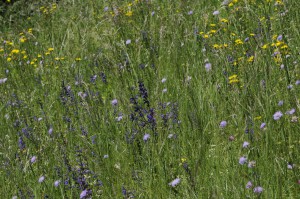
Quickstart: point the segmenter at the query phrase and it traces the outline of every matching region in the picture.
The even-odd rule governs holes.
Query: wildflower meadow
[[[300,198],[300,34],[300,6],[297,0],[139,0],[2,0],[0,6],[0,198],[7,199],[48,198],[53,199],[122,198],[167,199],[171,198],[204,199],[211,198],[237,199],[241,198],[292,199]]]

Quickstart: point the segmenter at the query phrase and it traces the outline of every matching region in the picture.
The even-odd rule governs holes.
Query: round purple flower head
[[[260,129],[264,129],[266,125],[266,123],[262,123],[260,126]]]
[[[36,158],[37,160],[36,156],[33,156],[31,159],[31,163],[32,163],[36,162]]]
[[[278,102],[278,106],[282,106],[284,102],[281,100]]]
[[[118,100],[117,99],[113,99],[111,102],[112,105],[115,106],[118,104]]]
[[[249,142],[245,141],[243,144],[243,148],[247,148],[249,146]]]
[[[253,185],[251,181],[248,181],[247,185],[246,183],[246,189],[250,189]]]
[[[294,108],[292,109],[287,111],[286,114],[291,115],[293,115],[294,114],[296,110]]]
[[[168,184],[173,187],[177,186],[180,182],[181,181],[180,178],[177,178],[175,179],[171,182]]]
[[[131,40],[129,39],[127,40],[126,40],[125,44],[126,42],[126,46],[127,45],[131,43]]]
[[[227,122],[225,121],[221,121],[220,126],[221,128],[225,128],[227,124]]]
[[[211,70],[212,68],[212,64],[208,62],[206,63],[205,64],[205,68],[207,72]]]
[[[58,180],[54,182],[54,186],[57,187],[58,187],[61,181],[59,180]]]
[[[42,183],[45,179],[45,177],[43,176],[41,176],[38,181],[40,183]]]
[[[243,156],[241,158],[240,156],[239,163],[239,164],[243,165],[247,162],[247,158]]]
[[[283,115],[281,111],[277,111],[273,116],[274,120],[279,120]]]
[[[146,134],[143,136],[143,139],[146,143],[147,141],[150,137],[150,134]]]
[[[263,188],[259,186],[257,187],[256,187],[253,189],[254,193],[258,193],[258,194],[263,192]]]

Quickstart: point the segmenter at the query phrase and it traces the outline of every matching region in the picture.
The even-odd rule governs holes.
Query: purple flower
[[[110,156],[106,154],[106,155],[103,156],[104,159],[106,159]]]
[[[31,163],[35,163],[37,158],[35,157],[37,156],[33,156],[31,159]]]
[[[251,181],[248,181],[246,185],[246,189],[250,189],[253,185]]]
[[[151,16],[154,16],[155,12],[156,11],[152,11],[151,14]]]
[[[220,14],[221,13],[217,10],[213,12],[214,17],[215,16]]]
[[[108,6],[107,8],[106,6],[104,9],[105,12],[109,10]]]
[[[258,193],[258,194],[263,192],[263,188],[259,186],[257,187],[256,187],[253,189],[254,193]]]
[[[249,146],[249,142],[245,141],[243,144],[243,148],[247,148]]]
[[[85,197],[88,195],[88,191],[86,189],[82,191],[80,195],[80,199],[86,198]]]
[[[165,88],[161,91],[164,93],[168,92],[167,91],[167,89]]]
[[[145,134],[143,137],[143,139],[145,142],[150,138],[150,134]]]
[[[112,105],[115,106],[118,104],[118,100],[117,99],[113,99],[111,102]]]
[[[278,102],[278,106],[282,106],[284,102],[282,100]]]
[[[193,13],[192,9],[191,11],[188,12],[188,15],[192,15]]]
[[[288,84],[287,89],[292,89],[293,87],[293,85],[289,85]]]
[[[38,181],[40,183],[42,183],[45,179],[45,177],[43,176],[41,176]]]
[[[160,81],[163,83],[165,83],[167,79],[165,78],[164,78]]]
[[[273,116],[274,120],[279,120],[283,115],[281,111],[277,111]]]
[[[243,165],[247,162],[247,158],[245,156],[241,156],[243,157],[240,157],[239,162],[239,164]]]
[[[168,184],[173,187],[177,186],[180,182],[181,181],[180,178],[177,178],[175,179]]]
[[[260,129],[264,129],[266,125],[266,123],[262,123],[260,126]]]
[[[60,180],[57,180],[54,182],[54,186],[57,187],[58,187],[61,181]]]
[[[51,126],[49,130],[48,129],[48,134],[51,135],[53,131],[53,128]]]
[[[221,128],[225,128],[227,126],[227,122],[225,121],[221,121],[220,126]]]
[[[297,80],[295,83],[295,85],[300,85],[300,80]]]
[[[282,41],[283,36],[281,35],[280,34],[277,38],[277,41]]]
[[[212,68],[212,67],[211,63],[207,62],[206,64],[205,62],[205,68],[208,73]]]
[[[287,167],[289,169],[293,169],[293,165],[292,164],[288,164]]]
[[[2,84],[6,82],[7,80],[7,78],[2,78],[4,79],[0,79],[0,84]]]
[[[286,114],[291,115],[295,113],[295,109],[294,108],[286,112]]]
[[[126,45],[130,44],[131,42],[131,40],[129,39],[127,40],[126,41]]]

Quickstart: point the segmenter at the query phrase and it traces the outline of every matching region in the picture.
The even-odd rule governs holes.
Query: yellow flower
[[[263,49],[267,49],[268,48],[268,44],[264,44],[261,48]]]
[[[215,24],[210,24],[211,27],[215,27],[217,25]]]
[[[28,57],[29,56],[25,55],[24,54],[23,59],[27,59]]]
[[[54,48],[48,48],[48,50],[49,52],[54,51]]]
[[[21,51],[17,49],[13,49],[11,52],[11,54],[17,54]]]
[[[50,55],[50,52],[48,51],[44,53],[46,54],[44,55]]]
[[[83,59],[79,58],[75,58],[76,61],[81,61]]]
[[[258,116],[253,119],[255,120],[259,120],[263,117],[262,116]]]
[[[205,38],[209,38],[209,35],[205,34],[204,37]]]
[[[8,57],[7,60],[9,62],[13,59],[10,57]]]
[[[133,15],[133,12],[132,11],[128,11],[128,12],[124,14],[129,17]]]
[[[237,75],[235,73],[233,76],[232,74],[229,78],[229,80],[236,79],[237,77]]]
[[[254,56],[250,56],[247,61],[249,62],[253,62],[254,60]]]
[[[228,20],[223,18],[222,17],[221,22],[225,23],[228,23]]]
[[[211,34],[216,33],[216,30],[210,30],[210,32]]]
[[[38,54],[37,57],[40,58],[43,56],[40,54]]]
[[[27,39],[24,37],[22,37],[18,40],[22,43],[24,43]]]
[[[236,41],[235,39],[235,44],[238,45],[243,44],[243,43],[241,39],[237,39]]]
[[[5,50],[2,48],[0,48],[0,52],[3,52]]]

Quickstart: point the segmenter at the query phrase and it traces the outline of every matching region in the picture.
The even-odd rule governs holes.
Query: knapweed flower
[[[246,185],[246,189],[250,189],[253,185],[251,181],[248,181]]]
[[[296,110],[294,108],[292,109],[287,111],[286,114],[291,115],[293,115],[294,114]]]
[[[243,157],[240,157],[239,162],[239,164],[243,165],[247,162],[247,158],[245,156],[241,156]]]
[[[225,121],[221,121],[220,123],[220,127],[223,128],[225,128],[227,126],[227,122]]]
[[[283,115],[281,111],[277,111],[273,116],[274,120],[279,120]]]
[[[258,186],[253,189],[254,193],[258,193],[259,194],[263,192],[263,188],[259,186]]]
[[[45,179],[45,177],[43,176],[41,176],[38,181],[40,183],[42,183]]]
[[[207,62],[206,64],[205,62],[205,68],[208,73],[212,68],[212,67],[211,63]]]
[[[144,142],[148,142],[146,141],[150,138],[150,134],[145,134],[143,137]]]
[[[161,91],[164,93],[168,92],[167,91],[167,89],[165,88]]]
[[[58,187],[61,181],[60,180],[57,180],[54,182],[54,186],[57,187]]]
[[[213,12],[214,17],[215,16],[220,14],[221,13],[217,10]]]
[[[243,144],[243,148],[247,148],[249,146],[249,142],[245,141]]]
[[[266,127],[266,123],[263,123],[260,125],[260,129],[264,129]]]
[[[292,168],[293,170],[293,165],[292,164],[288,164],[287,167],[287,168],[291,170]]]
[[[129,39],[127,40],[126,40],[125,44],[126,42],[126,46],[127,45],[131,43],[131,40]]]
[[[177,186],[180,182],[181,181],[180,178],[177,178],[175,179],[168,184],[173,187]]]
[[[284,102],[282,100],[278,102],[278,106],[282,106]]]
[[[188,12],[188,15],[192,15],[193,13],[192,9],[191,11]]]
[[[283,37],[284,36],[280,35],[277,37],[277,41],[282,41]]]
[[[165,78],[164,78],[160,81],[163,83],[165,83],[167,79]]]
[[[106,154],[106,155],[103,156],[104,159],[106,159],[110,156]]]
[[[82,191],[80,195],[80,199],[83,199],[89,196],[89,194],[90,196],[92,192],[93,191],[89,190],[86,189]]]
[[[6,82],[7,80],[7,78],[2,78],[4,79],[0,79],[0,84],[2,84]]]
[[[37,156],[33,156],[30,161],[32,164],[35,163],[37,158],[35,157]]]
[[[117,99],[113,99],[111,102],[112,105],[115,106],[118,104],[118,100]]]
[[[287,89],[289,89],[289,90],[293,88],[293,85],[289,85],[288,84]]]
[[[295,83],[295,85],[300,85],[300,80],[297,80]]]

